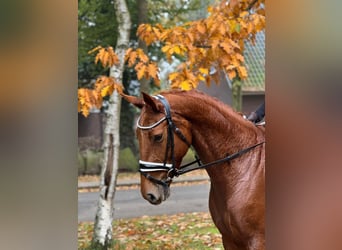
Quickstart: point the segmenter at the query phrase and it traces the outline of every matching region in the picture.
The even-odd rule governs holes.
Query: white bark
[[[107,246],[111,244],[113,231],[112,230],[112,225],[114,205],[113,201],[115,192],[116,176],[117,178],[120,141],[119,133],[121,101],[121,97],[117,91],[114,91],[110,97],[108,109],[106,116],[106,125],[104,129],[104,155],[101,174],[100,189],[100,194],[94,228],[93,244],[107,250]],[[119,58],[121,64],[111,67],[110,72],[110,76],[114,77],[117,82],[122,82],[122,78],[124,69],[124,59],[125,53],[128,47],[131,24],[130,17],[125,0],[115,0],[114,3],[118,24],[118,39],[115,51]]]

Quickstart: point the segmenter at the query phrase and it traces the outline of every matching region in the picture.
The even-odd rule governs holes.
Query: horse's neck
[[[190,98],[186,98],[186,103],[180,104],[181,113],[185,118],[191,122],[192,126],[193,145],[203,163],[211,162],[225,157],[229,154],[235,153],[243,149],[253,145],[263,140],[263,133],[250,122],[246,121],[232,110],[215,101],[211,101],[208,99],[204,102],[200,99]],[[216,167],[210,167],[207,171],[211,178],[214,175],[221,174],[223,173],[217,173]]]
[[[252,123],[245,120],[231,109],[216,101],[207,100],[204,104],[199,101],[201,100],[188,98],[186,104],[182,108],[182,113],[192,124],[193,145],[201,158],[206,161],[212,161],[224,157],[228,154],[234,153],[242,149],[252,145],[260,141],[261,133]]]

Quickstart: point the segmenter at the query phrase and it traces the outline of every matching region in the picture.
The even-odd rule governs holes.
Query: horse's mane
[[[185,98],[189,97],[193,97],[198,98],[205,103],[215,107],[215,109],[219,112],[223,114],[229,114],[230,117],[235,117],[238,119],[243,119],[241,113],[237,112],[231,107],[215,97],[209,95],[201,91],[197,90],[183,91],[185,90],[168,90],[166,91],[161,91],[160,94],[163,95],[173,95],[182,96]]]

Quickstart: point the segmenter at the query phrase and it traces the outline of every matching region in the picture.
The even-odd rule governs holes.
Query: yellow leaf
[[[83,115],[86,117],[89,115],[89,108],[85,106],[83,106],[81,110]]]
[[[201,81],[205,81],[205,78],[201,75],[197,75],[197,78]]]
[[[199,68],[199,71],[203,74],[208,75],[209,71],[208,68]]]
[[[181,52],[180,47],[178,46],[174,46],[173,50],[174,50],[175,53],[180,54]]]
[[[179,73],[177,72],[173,72],[175,73],[170,73],[168,77],[169,80],[172,81],[179,76]]]
[[[185,91],[190,90],[192,89],[192,84],[187,80],[183,81],[182,81],[179,86],[182,90],[187,90]]]
[[[167,52],[170,48],[170,46],[168,45],[166,45],[161,48],[163,49],[161,49],[163,53],[167,53]]]
[[[101,96],[104,97],[108,95],[109,91],[109,90],[111,86],[109,86],[111,85],[107,86],[103,88],[102,88],[101,92]]]
[[[241,79],[246,79],[248,75],[247,72],[246,68],[244,66],[240,66],[238,67],[237,68],[238,72]]]
[[[90,54],[102,48],[102,46],[98,46],[93,49],[89,51],[88,50],[88,54]]]

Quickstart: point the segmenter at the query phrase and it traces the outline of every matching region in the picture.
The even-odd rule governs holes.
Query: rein
[[[149,126],[144,126],[140,125],[140,116],[137,122],[137,126],[139,129],[146,130],[156,127],[162,123],[162,122],[167,121],[167,143],[164,161],[163,163],[150,162],[139,160],[139,172],[143,175],[149,180],[157,184],[161,185],[165,187],[169,186],[173,178],[186,173],[199,169],[210,167],[224,162],[228,162],[240,156],[265,143],[264,141],[241,150],[226,157],[206,164],[202,164],[199,158],[195,152],[195,160],[187,164],[183,165],[178,169],[175,167],[174,146],[174,133],[184,142],[191,148],[194,150],[191,144],[187,140],[180,130],[172,121],[171,112],[170,106],[167,100],[162,95],[152,96],[160,101],[163,105],[165,110],[165,116],[155,123]],[[156,171],[167,171],[167,180],[161,180],[157,179],[148,173]],[[167,163],[167,159],[169,152],[169,148],[171,151],[172,163]],[[191,166],[197,163],[199,166]]]

